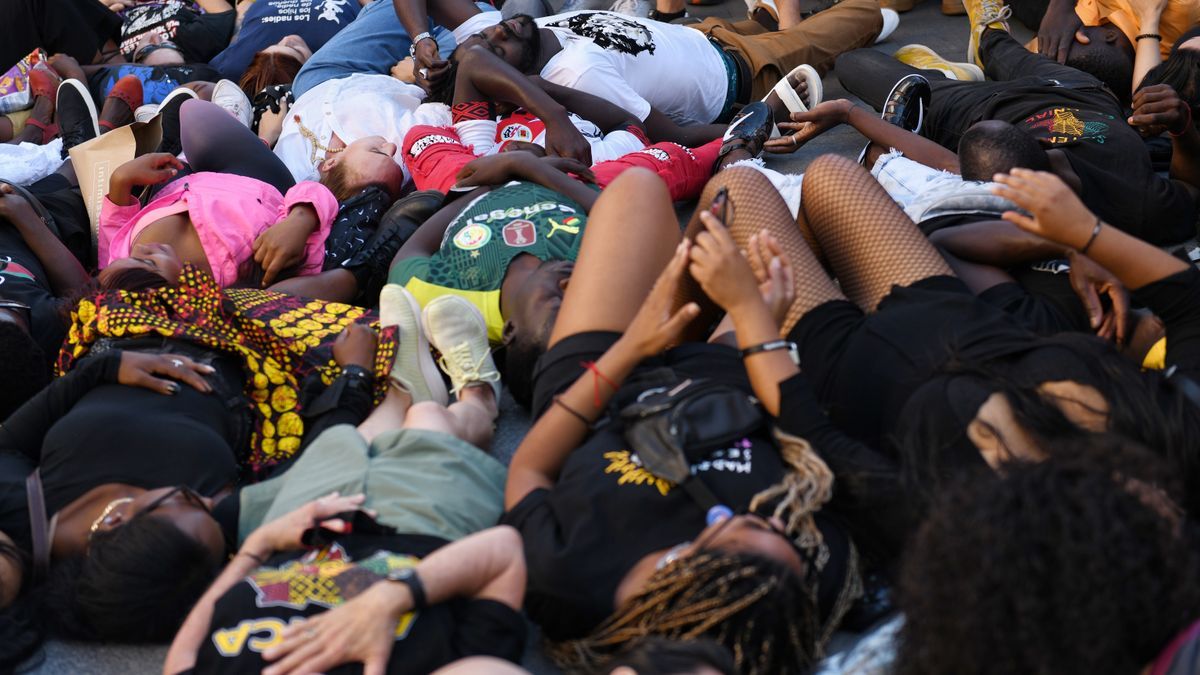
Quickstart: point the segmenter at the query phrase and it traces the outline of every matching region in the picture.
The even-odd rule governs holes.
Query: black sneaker
[[[99,133],[97,111],[90,93],[84,83],[75,79],[65,79],[59,85],[56,98],[56,117],[63,141],[62,156],[66,160],[70,149],[97,137]]]
[[[758,157],[766,141],[770,136],[774,123],[771,107],[763,101],[756,101],[745,106],[731,121],[722,139],[722,145],[717,158],[717,166],[719,166],[724,157],[735,149],[743,149],[753,156]]]
[[[443,206],[445,195],[435,190],[425,190],[412,193],[397,201],[383,216],[374,234],[365,244],[359,252],[340,266],[351,272],[357,281],[360,297],[372,300],[369,304],[374,305],[386,281],[392,261],[404,243],[416,232],[419,227]]]
[[[930,83],[923,75],[909,74],[897,81],[885,101],[881,115],[882,120],[911,132],[919,134],[922,129],[925,111],[929,108],[932,95]],[[860,154],[859,159],[860,164],[865,162],[870,144],[869,142]]]
[[[189,100],[198,98],[197,92],[185,87],[178,87],[170,92],[159,105],[158,112],[161,121],[162,135],[158,151],[178,155],[182,152],[180,133],[179,111],[182,104]]]

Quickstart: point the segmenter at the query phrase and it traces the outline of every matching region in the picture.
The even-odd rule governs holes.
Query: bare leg
[[[498,412],[491,386],[486,384],[482,386],[468,387],[460,391],[460,399],[446,408],[430,400],[416,404],[409,410],[404,428],[438,431],[452,435],[485,450],[490,448],[493,435],[493,422]]]
[[[646,169],[632,168],[621,174],[604,190],[591,211],[578,258],[549,342],[550,347],[569,335],[592,331],[623,331],[639,309],[646,295],[673,254],[680,239],[676,216],[665,183],[654,173]]]
[[[879,183],[861,166],[843,157],[826,154],[811,163],[805,177],[802,209],[846,296],[866,312],[872,312],[895,285],[907,286],[928,277],[942,275],[953,276],[953,271],[924,235],[887,194]],[[797,270],[797,284],[803,278]]]
[[[831,280],[807,241],[812,235],[793,219],[786,204],[770,182],[760,171],[747,167],[735,167],[718,174],[707,184],[699,202],[701,208],[707,208],[721,188],[728,192],[728,227],[735,242],[742,250],[747,247],[751,236],[766,230],[774,237],[793,267],[795,299],[781,327],[781,334],[787,334],[804,313],[828,301],[845,297]],[[717,309],[709,303],[696,283],[688,276],[681,285],[676,301],[678,305],[691,301],[700,302],[703,311],[693,326],[709,325],[716,317]],[[691,239],[704,228],[697,212],[689,223],[686,235]]]
[[[404,427],[407,414],[412,406],[410,394],[395,386],[389,388],[388,392],[384,399],[357,428],[368,444],[382,433],[400,429]]]

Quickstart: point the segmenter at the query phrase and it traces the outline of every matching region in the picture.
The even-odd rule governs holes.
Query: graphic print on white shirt
[[[633,56],[643,52],[654,54],[656,47],[650,30],[636,22],[616,14],[593,12],[582,12],[546,24],[546,27],[562,28],[569,30],[577,35],[591,39],[597,46],[607,50],[613,50]]]

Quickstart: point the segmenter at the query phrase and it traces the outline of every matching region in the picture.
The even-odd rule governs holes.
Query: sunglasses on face
[[[173,488],[147,505],[147,506],[133,517],[136,518],[153,511],[162,506],[178,494],[187,502],[191,505],[211,515],[211,511],[200,495],[189,487],[181,485]]]
[[[142,61],[150,54],[160,49],[170,49],[179,51],[177,45],[170,41],[165,41],[155,44],[148,44],[143,46],[136,51],[133,58],[133,62],[138,63]]]

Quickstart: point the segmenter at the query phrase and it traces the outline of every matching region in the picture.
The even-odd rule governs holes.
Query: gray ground
[[[120,675],[159,672],[166,647],[147,646],[97,645],[53,642],[22,668],[21,673]],[[941,14],[939,2],[926,0],[915,9],[901,16],[900,26],[888,41],[875,47],[890,54],[901,46],[912,43],[924,44],[950,59],[963,61],[968,36],[966,17],[946,17]],[[814,157],[830,152],[856,158],[865,140],[849,127],[829,131],[791,156],[769,158],[768,163],[782,172],[799,173]],[[507,462],[528,425],[528,417],[506,396],[502,408],[499,428],[495,445],[497,453]],[[696,16],[719,16],[738,21],[746,15],[743,0],[726,0],[723,4],[712,7],[690,7],[689,12]],[[835,73],[830,73],[824,80],[825,99],[853,97],[847,94],[838,81]],[[538,674],[556,672],[535,649],[530,649],[525,665]],[[1028,32],[1014,27],[1022,38],[1029,38]]]

